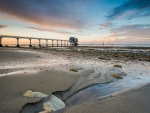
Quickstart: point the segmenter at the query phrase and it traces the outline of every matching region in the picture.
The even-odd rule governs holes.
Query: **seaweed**
[[[111,76],[112,76],[119,79],[123,79],[123,77],[117,74],[111,74]]]
[[[113,66],[113,67],[117,67],[122,68],[122,65],[116,64],[114,65]]]
[[[78,69],[74,68],[72,68],[68,70],[75,72],[78,72]]]

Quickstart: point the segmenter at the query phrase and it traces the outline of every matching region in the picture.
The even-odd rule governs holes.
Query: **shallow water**
[[[126,73],[127,75],[128,76],[124,76],[123,79],[116,79],[109,83],[94,85],[82,90],[75,94],[66,101],[66,105],[69,106],[80,104],[93,100],[95,100],[102,97],[107,95],[111,95],[113,93],[130,89],[149,83],[150,83],[150,63],[148,62],[133,62],[129,61],[131,62],[125,62],[127,63],[122,62],[118,63],[121,64],[123,66],[122,71]],[[106,74],[110,75],[108,69],[109,69],[108,66],[99,70],[103,73],[104,73],[104,70],[107,70]],[[97,65],[98,68],[99,64],[100,63],[95,63],[95,67]],[[117,72],[118,71],[114,72],[117,73]]]
[[[72,96],[65,102],[66,106],[67,107],[63,109],[56,112],[57,113],[61,113],[63,112],[70,107],[76,105],[82,104],[87,102],[92,101],[99,99],[101,99],[107,96],[113,96],[122,92],[130,90],[136,88],[140,87],[149,83],[150,83],[150,63],[148,62],[134,62],[130,61],[126,62],[118,61],[120,62],[116,61],[123,66],[122,71],[126,73],[127,75],[128,76],[123,76],[123,79],[115,79],[112,81],[108,83],[102,83],[90,86],[77,92]],[[114,64],[109,64],[109,62],[107,62],[109,65],[106,65],[106,62],[104,65],[108,67],[105,67],[105,69],[102,65],[102,68],[101,65],[102,64],[104,63],[103,61],[100,63],[101,62],[95,62],[94,64],[94,68],[95,70],[97,66],[98,67],[103,69],[97,69],[97,72],[102,71],[100,72],[104,72],[104,71],[109,69],[107,68],[112,66],[109,66]],[[86,66],[85,66],[87,69],[90,68],[90,65],[86,64]],[[85,65],[84,63],[83,65]],[[98,66],[100,65],[100,67]]]
[[[70,98],[73,96],[71,95],[76,95],[75,93],[79,92],[79,91],[84,89],[92,85],[103,83],[108,83],[113,81],[114,79],[115,78],[110,75],[113,74],[117,74],[121,76],[126,76],[126,73],[122,72],[122,69],[113,67],[114,68],[109,68],[104,72],[103,73],[99,72],[95,72],[94,70],[90,70],[89,68],[88,73],[88,74],[81,75],[77,78],[72,86],[68,89],[64,91],[61,91],[60,93],[60,91],[52,93],[54,95],[55,95],[61,99],[61,100],[66,101]]]
[[[110,83],[94,85],[89,87],[85,89],[84,89],[73,96],[66,101],[66,106],[71,106],[84,103],[85,102],[96,100],[99,98],[103,97],[107,95],[110,95],[116,92],[125,90],[133,88],[137,86],[139,86],[150,82],[150,77],[147,77],[147,75],[142,75],[144,76],[137,76],[137,78],[131,78],[127,77],[123,79],[125,80],[116,80]],[[149,72],[148,74],[150,74]]]

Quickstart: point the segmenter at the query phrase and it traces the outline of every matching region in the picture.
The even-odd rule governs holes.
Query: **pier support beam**
[[[64,42],[64,47],[65,45],[65,40]]]
[[[41,39],[39,39],[39,46],[41,46],[41,41],[40,43]]]
[[[17,46],[15,47],[20,47],[19,42],[19,38],[15,38],[17,39]]]
[[[29,47],[32,47],[31,43],[31,39],[29,39],[30,43]]]
[[[46,45],[48,48],[48,40],[46,40]]]
[[[52,42],[52,46],[54,46],[53,43],[53,39]]]
[[[61,47],[62,45],[62,39],[61,41]]]
[[[58,45],[58,39],[57,41],[57,47]]]
[[[2,42],[2,37],[0,37],[0,47],[3,47]]]

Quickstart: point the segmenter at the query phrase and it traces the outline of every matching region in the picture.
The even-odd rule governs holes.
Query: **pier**
[[[16,40],[16,44],[17,42],[16,47],[20,47],[19,40],[22,39],[28,39],[29,41],[29,47],[32,47],[32,40],[35,39],[39,41],[39,46],[41,46],[41,40],[45,40],[46,42],[45,44],[48,48],[49,44],[48,46],[48,41],[51,41],[52,42],[51,46],[54,46],[54,41],[57,41],[57,46],[59,46],[58,42],[60,41],[61,42],[61,46],[69,46],[68,43],[70,43],[69,40],[54,39],[44,38],[29,37],[20,36],[16,36],[4,35],[0,35],[0,47],[3,47],[2,40],[4,38],[15,38]],[[65,44],[62,43],[63,41],[64,43]],[[67,41],[67,45],[66,43]]]

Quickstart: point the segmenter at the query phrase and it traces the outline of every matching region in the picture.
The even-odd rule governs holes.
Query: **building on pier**
[[[69,40],[70,44],[73,46],[77,46],[78,44],[78,39],[74,37],[70,37]]]

